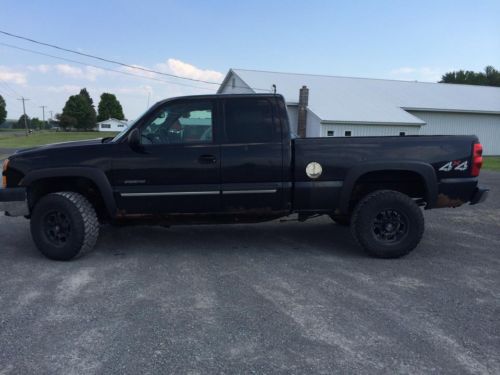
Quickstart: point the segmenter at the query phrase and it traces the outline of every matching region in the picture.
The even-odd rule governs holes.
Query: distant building
[[[309,93],[307,112],[307,137],[435,135],[477,135],[484,147],[484,155],[500,155],[500,88],[483,86],[357,78],[230,69],[217,93],[221,94],[270,92],[275,84],[277,94],[283,94],[286,101],[292,129],[297,133],[299,92],[302,86],[307,86]]]
[[[98,131],[121,131],[127,127],[128,123],[126,120],[119,120],[114,118],[110,118],[108,119],[97,123],[97,127]]]

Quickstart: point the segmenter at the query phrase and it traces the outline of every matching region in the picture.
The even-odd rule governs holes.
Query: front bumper
[[[25,216],[29,215],[29,209],[27,201],[26,188],[22,187],[18,187],[14,188],[0,188],[0,212],[5,210],[5,215],[10,216]]]

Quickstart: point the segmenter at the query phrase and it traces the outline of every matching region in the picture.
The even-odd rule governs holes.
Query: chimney
[[[307,120],[307,108],[308,104],[309,90],[306,86],[302,86],[299,93],[298,116],[297,133],[300,138],[306,138]]]

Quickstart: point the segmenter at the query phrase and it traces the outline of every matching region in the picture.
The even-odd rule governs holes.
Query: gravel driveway
[[[223,226],[103,228],[96,250],[82,259],[67,263],[49,261],[38,254],[30,238],[28,220],[0,216],[0,374],[35,374],[242,373],[447,373],[500,374],[500,174],[482,172],[482,185],[492,188],[490,199],[482,205],[425,212],[427,231],[420,246],[406,258],[395,260],[380,260],[367,257],[355,245],[347,228],[336,226],[326,217],[302,223],[294,222]]]

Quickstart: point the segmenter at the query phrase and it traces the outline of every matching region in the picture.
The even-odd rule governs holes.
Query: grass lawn
[[[500,171],[500,156],[486,156],[484,157],[483,158],[483,167],[485,170],[489,170]]]
[[[118,133],[114,132],[65,132],[43,131],[41,132],[35,132],[26,137],[23,133],[16,132],[10,133],[8,137],[6,133],[0,134],[0,148],[10,148],[15,149],[24,148],[54,143],[101,138],[105,137],[114,136]]]

